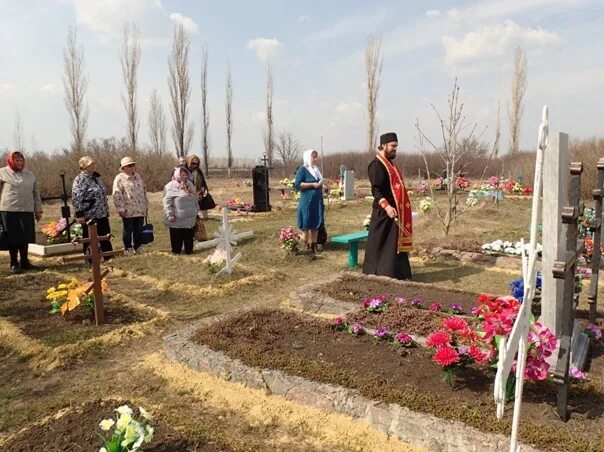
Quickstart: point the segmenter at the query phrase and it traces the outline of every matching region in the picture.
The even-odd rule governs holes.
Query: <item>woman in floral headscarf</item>
[[[193,236],[197,215],[199,209],[195,187],[189,179],[189,171],[184,167],[178,167],[174,171],[172,180],[164,188],[164,196],[163,200],[164,214],[164,224],[169,227],[172,254],[180,254],[184,244],[184,250],[185,254],[193,254]]]
[[[0,249],[8,250],[10,255],[10,273],[18,273],[22,270],[30,270],[37,268],[28,261],[28,243],[35,243],[35,220],[39,221],[42,216],[42,204],[35,176],[32,172],[24,168],[25,160],[22,153],[16,151],[10,153],[7,158],[7,166],[0,169]]]

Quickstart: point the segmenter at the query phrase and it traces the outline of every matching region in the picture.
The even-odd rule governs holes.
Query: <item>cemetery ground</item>
[[[217,278],[202,261],[212,250],[196,251],[193,256],[170,255],[168,233],[162,222],[161,193],[151,194],[150,220],[155,226],[155,239],[143,255],[114,258],[109,264],[106,324],[98,328],[89,318],[50,315],[45,290],[73,277],[86,281],[90,272],[86,264],[58,264],[57,258],[31,259],[45,270],[10,276],[7,255],[0,257],[0,450],[62,450],[77,443],[81,450],[95,450],[102,445],[95,434],[100,420],[110,416],[114,407],[125,402],[144,407],[155,416],[156,440],[144,450],[416,450],[354,418],[310,407],[190,368],[167,358],[161,341],[167,334],[223,316],[254,308],[260,309],[229,324],[215,324],[211,335],[199,329],[199,340],[240,358],[246,364],[279,369],[319,381],[344,385],[352,382],[367,397],[401,404],[420,411],[422,402],[436,400],[443,404],[438,411],[429,402],[423,411],[445,419],[464,421],[488,433],[508,433],[512,407],[506,409],[506,417],[497,428],[492,392],[494,373],[489,378],[470,368],[470,379],[451,390],[439,377],[439,367],[424,359],[425,368],[399,372],[408,356],[378,347],[367,337],[355,342],[354,337],[331,331],[322,317],[297,318],[302,315],[289,298],[293,290],[347,270],[347,248],[328,244],[315,261],[304,255],[286,255],[277,241],[281,227],[295,224],[295,203],[271,192],[272,213],[230,215],[236,231],[254,231],[254,237],[235,246],[244,255],[229,278]],[[520,276],[519,266],[498,267],[461,262],[450,257],[433,257],[427,252],[435,247],[475,251],[480,244],[500,238],[513,240],[528,236],[530,199],[505,199],[499,206],[480,204],[461,217],[448,238],[444,238],[434,212],[420,215],[413,225],[417,252],[411,257],[415,281],[428,286],[414,285],[413,296],[436,297],[437,290],[446,289],[475,294],[483,292],[509,294],[508,282]],[[571,420],[565,424],[556,419],[553,383],[532,387],[528,383],[523,420],[531,419],[536,429],[521,428],[521,440],[544,450],[604,450],[604,351],[601,346],[590,353],[590,382],[571,386]],[[346,203],[334,200],[327,203],[326,223],[329,236],[362,230],[362,221],[371,211],[371,201],[360,199]],[[394,292],[393,286],[378,281],[354,283],[359,270],[324,288],[325,292],[351,304],[371,295]],[[220,205],[232,197],[251,202],[251,188],[234,180],[209,180],[212,194]],[[112,211],[113,247],[121,247],[121,222]],[[206,224],[210,235],[219,228],[218,211]],[[586,289],[579,306],[579,317],[587,317]],[[46,219],[58,215],[59,206],[45,206]],[[342,353],[342,360],[326,352],[326,345]],[[267,334],[277,335],[279,340],[262,344]],[[314,342],[297,325],[313,333]],[[464,303],[471,303],[471,295],[463,295]]]

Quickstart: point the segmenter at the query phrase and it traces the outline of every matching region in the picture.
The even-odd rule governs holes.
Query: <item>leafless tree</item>
[[[38,145],[37,140],[35,134],[32,133],[31,136],[31,152],[32,154],[35,153],[38,148]]]
[[[227,141],[227,155],[228,177],[231,178],[231,172],[233,164],[233,159],[231,142],[232,136],[233,127],[232,106],[233,92],[232,87],[232,80],[230,64],[227,61],[226,78],[226,99],[225,109],[226,119]]]
[[[278,135],[275,147],[283,165],[284,171],[291,164],[299,160],[302,149],[301,144],[296,140],[291,132],[282,131]]]
[[[208,87],[207,89],[208,73],[208,49],[207,44],[204,43],[202,50],[201,82],[201,103],[202,107],[201,134],[202,132],[201,140],[205,174],[206,178],[207,178],[209,174],[208,167],[209,169],[210,148],[209,125],[210,118],[207,103]]]
[[[137,106],[137,72],[140,64],[141,54],[141,37],[140,32],[134,24],[130,23],[125,23],[123,31],[123,35],[121,60],[122,74],[125,86],[125,94],[122,94],[122,100],[126,111],[127,123],[127,139],[131,150],[135,152],[137,148],[137,140],[139,125]]]
[[[383,63],[382,47],[382,39],[380,35],[371,35],[366,38],[365,58],[365,62],[367,90],[367,112],[368,116],[367,131],[367,148],[370,153],[376,150],[377,129],[376,115],[377,107],[377,101],[381,80],[381,75]]]
[[[63,53],[64,67],[64,72],[63,81],[65,92],[64,101],[70,117],[70,126],[73,140],[72,144],[72,148],[78,156],[83,152],[85,133],[87,128],[89,111],[85,101],[85,97],[88,85],[88,78],[84,73],[84,53],[83,48],[77,46],[77,35],[76,30],[70,27],[67,34],[67,46]]]
[[[149,124],[149,136],[151,143],[152,152],[158,155],[164,155],[166,148],[166,132],[167,128],[165,115],[161,99],[157,90],[154,89],[150,97]]]
[[[422,155],[427,175],[433,174],[434,168],[430,168],[427,157],[428,152],[425,148],[426,142],[433,152],[439,156],[445,167],[446,179],[445,183],[447,191],[446,203],[443,207],[434,195],[433,183],[429,185],[437,217],[441,224],[444,234],[448,235],[452,225],[458,217],[465,213],[471,204],[460,205],[456,182],[457,178],[463,170],[462,164],[466,166],[477,158],[484,158],[489,151],[481,144],[480,139],[485,129],[481,133],[477,133],[477,124],[468,124],[463,111],[464,105],[460,100],[459,87],[456,78],[448,102],[448,109],[446,118],[432,104],[432,108],[441,126],[440,137],[441,143],[432,140],[422,131],[418,120],[415,126],[418,133],[418,149]],[[494,153],[495,147],[493,147],[480,177],[480,185]]]
[[[189,152],[193,137],[193,125],[189,120],[189,104],[191,89],[189,75],[189,60],[190,40],[187,32],[182,24],[176,24],[173,35],[172,51],[168,61],[169,71],[168,83],[169,87],[171,102],[171,113],[173,122],[172,135],[176,150],[177,157],[183,157]]]
[[[520,47],[516,47],[514,57],[514,70],[512,82],[511,97],[511,104],[508,113],[510,124],[510,154],[514,154],[518,152],[519,148],[519,144],[521,121],[524,109],[523,100],[527,85],[527,60],[526,53]]]
[[[268,165],[271,166],[273,162],[274,146],[273,114],[273,94],[274,88],[273,81],[272,68],[269,63],[267,74],[266,99],[267,126],[265,136],[265,144],[266,154],[268,161]]]
[[[24,130],[21,118],[19,111],[15,111],[15,118],[13,138],[14,138],[14,144],[15,150],[20,152],[24,152],[25,144]]]

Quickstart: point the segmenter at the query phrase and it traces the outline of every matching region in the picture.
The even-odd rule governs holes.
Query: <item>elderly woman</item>
[[[0,169],[0,249],[8,250],[10,257],[10,273],[18,273],[22,270],[31,270],[37,268],[28,261],[28,243],[35,243],[35,226],[34,217],[38,222],[42,216],[42,209],[41,200],[35,176],[32,172],[24,168],[25,162],[23,154],[19,152],[11,152],[7,158],[7,166]],[[18,259],[20,254],[20,263]]]
[[[198,199],[200,210],[203,206],[202,204],[202,200],[208,193],[208,188],[206,180],[200,166],[200,159],[195,155],[189,155],[187,162],[187,168],[191,175],[191,179],[195,187],[195,189]],[[201,210],[201,217],[207,220],[208,216],[207,210]]]
[[[310,149],[304,152],[303,160],[303,164],[297,171],[295,181],[295,187],[301,192],[301,196],[298,205],[297,215],[298,227],[303,231],[305,240],[312,253],[316,255],[317,249],[317,244],[318,230],[321,225],[323,217],[323,207],[322,196],[323,178],[316,164],[318,157],[317,151]]]
[[[75,211],[75,216],[80,223],[84,225],[91,220],[96,223],[98,235],[103,236],[111,233],[109,221],[109,209],[107,191],[100,178],[100,174],[96,170],[96,164],[92,158],[88,156],[84,156],[79,159],[78,164],[81,171],[74,179],[72,189],[72,199]],[[100,247],[102,252],[112,251],[112,245],[110,240],[100,242]],[[89,238],[88,229],[85,225],[83,231],[83,238]],[[83,244],[84,254],[88,254],[89,244]],[[110,259],[106,256],[105,260]]]
[[[180,254],[184,244],[184,250],[185,254],[193,254],[193,240],[194,228],[199,208],[195,187],[189,179],[189,171],[184,167],[180,167],[175,169],[172,180],[164,188],[164,196],[163,200],[164,214],[164,222],[169,228],[171,247],[172,254]]]

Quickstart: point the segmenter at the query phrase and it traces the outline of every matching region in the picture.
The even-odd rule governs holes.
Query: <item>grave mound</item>
[[[121,405],[127,404],[131,406],[137,406],[128,402],[113,400],[104,401],[96,400],[71,409],[46,421],[22,430],[5,444],[0,446],[4,450],[18,452],[62,450],[99,450],[103,443],[97,435],[100,431],[99,422],[104,419],[114,417],[114,410]],[[190,439],[173,429],[166,420],[159,416],[155,416],[153,420],[154,433],[152,442],[143,445],[146,452],[199,451],[209,452],[232,451],[229,447],[205,438]]]
[[[257,309],[220,319],[189,334],[188,338],[167,354],[199,370],[212,372],[232,381],[239,381],[254,387],[266,387],[270,391],[306,403],[309,399],[315,406],[364,418],[378,427],[404,440],[414,441],[415,427],[440,425],[441,439],[425,439],[431,446],[463,446],[457,441],[484,442],[484,450],[494,450],[503,446],[511,424],[511,406],[502,421],[496,421],[493,395],[494,371],[471,365],[458,375],[453,389],[442,381],[441,367],[431,361],[431,353],[422,347],[397,349],[388,343],[376,342],[371,336],[355,336],[333,330],[328,321],[307,315],[279,310]],[[548,382],[525,382],[523,420],[520,429],[522,441],[547,450],[599,450],[604,447],[604,440],[593,433],[604,429],[604,419],[601,408],[604,401],[604,391],[600,382],[590,382],[572,387],[571,400],[574,415],[569,422],[563,423],[555,416],[556,385]],[[459,431],[458,436],[449,440],[447,430],[452,424],[457,429],[470,427],[470,431]],[[167,339],[168,349],[179,341],[176,334]],[[365,405],[357,406],[359,398],[366,400]],[[425,416],[424,422],[417,421],[417,415]],[[333,388],[328,392],[320,386]],[[202,351],[194,353],[195,346]]]

